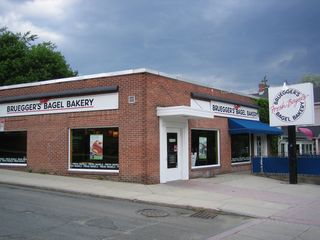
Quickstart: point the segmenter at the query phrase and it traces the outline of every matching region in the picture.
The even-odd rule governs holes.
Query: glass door
[[[177,168],[178,166],[178,133],[176,132],[168,132],[167,135],[167,167],[168,169],[173,168]]]

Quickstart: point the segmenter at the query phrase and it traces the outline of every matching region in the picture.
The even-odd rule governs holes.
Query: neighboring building
[[[251,169],[251,155],[268,155],[267,134],[281,134],[281,131],[259,121],[258,109],[251,97],[203,86],[153,71],[142,69],[133,70],[53,80],[0,87],[0,167],[65,175],[98,175],[111,180],[150,183],[160,183],[181,179],[212,176],[216,174]]]
[[[258,98],[260,98],[268,99],[268,91],[269,85],[267,84],[268,80],[266,74],[263,79],[263,81],[262,79],[258,86],[258,93],[255,93],[251,95]]]
[[[296,140],[297,154],[300,155],[311,155],[316,153],[315,144],[315,138],[311,139],[308,139],[305,134],[302,133],[298,131],[296,133]],[[283,126],[284,134],[280,137],[278,146],[279,154],[282,156],[288,156],[288,135],[287,128]],[[319,127],[314,127],[316,131],[320,128]],[[308,128],[312,128],[313,127],[308,127]]]
[[[315,120],[315,124],[311,126],[297,126],[296,138],[297,150],[297,154],[304,155],[320,155],[320,86],[314,86],[314,106]],[[281,155],[283,155],[287,156],[288,154],[288,139],[287,128],[283,128],[284,132],[279,141],[279,151]],[[310,129],[312,132],[313,137],[311,138],[310,138],[304,134],[305,133],[298,131],[299,127]]]

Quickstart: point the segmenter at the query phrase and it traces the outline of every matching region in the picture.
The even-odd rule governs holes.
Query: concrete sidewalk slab
[[[319,239],[320,229],[319,227],[311,227],[307,225],[287,223],[285,222],[268,219],[256,219],[232,229],[216,235],[207,240],[315,240]]]

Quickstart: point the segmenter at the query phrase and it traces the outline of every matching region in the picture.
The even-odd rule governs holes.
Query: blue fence
[[[289,162],[288,157],[255,157],[253,158],[252,159],[252,169],[253,173],[270,173],[270,174],[274,173],[279,174],[279,173],[286,174],[289,172]],[[320,156],[299,156],[297,159],[297,168],[298,174],[311,175],[319,175],[320,177]]]

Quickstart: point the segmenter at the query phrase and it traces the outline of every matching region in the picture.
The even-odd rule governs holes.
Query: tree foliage
[[[306,74],[308,75],[304,75],[300,81],[302,83],[306,83],[308,82],[313,83],[314,86],[320,86],[320,75],[310,74]]]
[[[255,102],[259,107],[259,113],[260,121],[265,123],[269,124],[269,103],[268,99],[260,98],[261,99],[256,99],[254,100]],[[270,146],[270,154],[273,155],[277,155],[278,149],[278,136],[274,135],[269,135],[268,138],[269,138]]]
[[[269,123],[269,103],[268,99],[260,98],[258,99],[256,99],[255,102],[259,107],[259,110],[258,110],[260,118],[260,121],[265,123]]]
[[[72,70],[62,54],[56,50],[56,46],[51,42],[44,42],[36,44],[34,42],[38,37],[28,32],[23,34],[19,33],[14,33],[4,28],[0,28],[0,86],[14,84],[39,81],[60,78],[76,76],[77,72]]]

